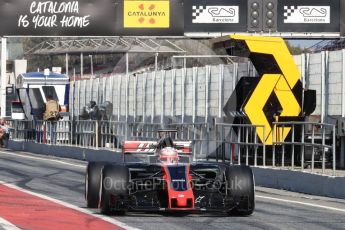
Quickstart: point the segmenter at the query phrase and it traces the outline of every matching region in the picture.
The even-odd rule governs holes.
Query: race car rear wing
[[[138,153],[149,154],[154,153],[156,149],[154,146],[157,142],[151,141],[125,141],[122,148],[122,152],[125,153]],[[187,155],[191,155],[192,151],[192,141],[174,141],[174,148],[176,148],[179,153],[182,153]]]
[[[125,153],[153,153],[155,152],[155,148],[151,145],[153,145],[157,143],[153,141],[125,141],[122,147],[122,152]]]

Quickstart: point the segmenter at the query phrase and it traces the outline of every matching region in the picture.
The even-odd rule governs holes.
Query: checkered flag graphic
[[[284,6],[284,20],[288,19],[288,17],[290,17],[295,11],[296,9],[297,11],[297,6]]]
[[[193,5],[192,8],[192,19],[196,19],[206,8],[206,6],[199,6],[201,5],[197,6]]]

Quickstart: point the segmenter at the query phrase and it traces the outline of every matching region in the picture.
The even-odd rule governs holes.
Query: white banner
[[[198,5],[193,5],[192,10],[192,22],[195,23],[239,23],[239,7],[237,6],[218,6],[214,5],[210,6]]]
[[[330,6],[299,6],[291,5],[289,6],[284,6],[284,23],[309,23],[313,24],[318,23],[330,23]]]

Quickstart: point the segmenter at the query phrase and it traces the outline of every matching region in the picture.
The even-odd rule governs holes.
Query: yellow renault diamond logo
[[[124,28],[169,28],[170,22],[170,4],[169,0],[153,1],[144,1],[128,0],[124,0]]]
[[[245,107],[245,111],[252,124],[257,125],[265,125],[266,136],[264,137],[264,133],[261,127],[257,127],[257,133],[261,141],[268,145],[272,145],[272,130],[271,125],[263,111],[263,108],[272,93],[275,93],[282,107],[282,111],[280,115],[285,117],[292,116],[298,116],[301,111],[300,105],[299,104],[288,85],[283,76],[278,74],[266,74],[262,76],[262,77]],[[280,128],[275,131],[275,140],[280,141],[284,140],[290,132],[290,128],[288,127]]]
[[[263,58],[268,56],[274,59],[270,59],[276,62],[276,68],[269,69],[264,71],[271,73],[264,73],[260,76],[260,80],[254,90],[244,107],[244,110],[248,118],[253,125],[264,125],[266,136],[264,136],[262,128],[258,127],[256,131],[261,141],[268,145],[272,145],[272,129],[274,128],[264,113],[264,105],[268,102],[271,95],[274,94],[278,100],[281,106],[280,117],[296,117],[300,115],[301,111],[301,106],[292,90],[300,80],[300,73],[292,57],[289,52],[283,39],[279,38],[265,37],[241,36],[234,35],[236,36],[231,36],[232,39],[244,41],[251,55],[261,56]],[[275,131],[275,140],[283,142],[289,133],[291,128],[287,127],[282,128],[277,128]]]

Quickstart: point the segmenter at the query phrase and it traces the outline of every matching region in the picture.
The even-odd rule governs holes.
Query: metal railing
[[[111,121],[101,121],[99,122],[100,126],[100,133],[101,143],[100,141],[101,147],[102,147],[114,150],[117,149],[121,148],[121,142],[126,132],[126,126],[123,122]]]
[[[176,129],[177,130],[176,135],[172,137],[178,140],[196,140],[203,139],[204,135],[208,135],[210,129],[210,125],[206,123],[174,123],[168,125],[168,128]]]
[[[128,125],[128,129],[126,134],[127,140],[136,140],[151,141],[155,141],[159,139],[157,131],[158,130],[161,128],[161,124],[153,123],[149,124],[143,123],[129,123]]]
[[[75,138],[74,142],[76,146],[80,147],[91,148],[95,148],[99,146],[100,138],[99,134],[98,136],[99,128],[98,121],[92,120],[76,120],[78,121],[74,121],[74,130],[75,130],[74,134]]]
[[[205,123],[173,123],[175,124],[171,124],[167,127],[174,129],[178,131],[171,137],[176,140],[181,140],[192,141],[192,146],[193,160],[195,161],[199,159],[206,159],[211,150],[209,149],[213,148],[209,145],[210,141],[206,141],[204,140],[209,140],[210,136],[210,132],[211,128],[209,124]]]
[[[257,135],[259,131],[265,139],[266,137],[266,130],[264,125],[234,124],[218,123],[216,125],[216,132],[220,136],[216,137],[216,142],[222,145],[222,152],[227,149],[229,149],[231,158],[230,159],[231,162],[235,163],[236,159],[238,165],[242,164],[244,159],[246,165],[251,165],[258,166],[258,161],[262,166],[266,166],[266,147],[265,143],[261,143]],[[260,149],[260,155],[258,152]]]
[[[325,174],[326,164],[326,160],[331,163],[331,168],[334,176],[336,171],[336,135],[335,125],[331,124],[307,122],[274,122],[273,124],[275,128],[272,131],[273,146],[272,151],[272,166],[276,167],[276,159],[277,151],[279,151],[281,156],[280,161],[282,167],[286,166],[287,162],[285,162],[287,158],[286,155],[288,149],[291,156],[291,161],[287,164],[294,170],[296,167],[296,156],[299,157],[298,161],[301,170],[305,170],[305,166],[310,166],[312,172],[314,172],[316,163],[321,163],[322,174]],[[281,141],[279,137],[284,137],[284,131],[286,128],[291,129],[291,138],[286,141]],[[305,159],[307,155],[309,159]]]
[[[35,130],[33,121],[28,121],[14,120],[12,121],[7,121],[10,132],[10,137],[14,139],[23,140],[28,141],[26,140],[31,140],[34,138]]]
[[[121,147],[121,143],[126,140],[141,140],[146,141],[153,140],[157,140],[158,136],[156,131],[160,128],[161,124],[156,124],[134,123],[130,123],[115,121],[99,121],[98,124],[100,128],[100,132],[98,133],[100,137],[100,143],[99,147],[104,148],[115,150],[119,150],[122,146]]]
[[[72,145],[72,129],[70,121],[59,121],[55,122],[51,121],[35,121],[15,120],[11,120],[7,121],[7,125],[10,131],[10,137],[15,140],[34,141],[37,143],[47,144],[62,145]]]
[[[274,122],[272,132],[272,146],[261,142],[258,136],[268,139],[264,125],[215,123],[211,124],[205,123],[181,123],[171,124],[166,127],[178,130],[172,137],[175,140],[192,141],[193,160],[205,159],[219,161],[229,161],[234,164],[242,164],[269,167],[282,167],[294,170],[298,169],[303,170],[309,166],[314,173],[318,168],[324,175],[326,169],[332,169],[334,175],[336,170],[335,125],[303,122]],[[129,123],[117,121],[105,121],[85,120],[52,122],[36,121],[15,121],[7,121],[12,139],[28,141],[33,141],[37,143],[59,145],[67,145],[88,148],[100,148],[115,151],[121,151],[123,141],[132,140],[155,141],[159,138],[157,132],[162,124]],[[284,132],[289,132],[285,140],[281,140]]]

